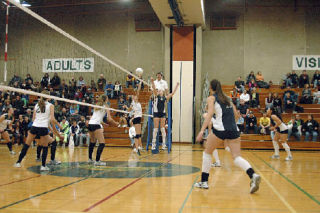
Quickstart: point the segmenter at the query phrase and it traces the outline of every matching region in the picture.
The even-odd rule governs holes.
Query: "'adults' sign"
[[[294,55],[293,58],[293,65],[292,69],[295,70],[320,70],[320,55]]]
[[[59,58],[57,59],[43,59],[43,72],[47,73],[50,72],[94,72],[94,58]]]

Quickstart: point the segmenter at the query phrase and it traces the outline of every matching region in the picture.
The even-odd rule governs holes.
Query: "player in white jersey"
[[[51,142],[48,129],[49,127],[49,121],[52,125],[54,133],[60,136],[54,125],[59,125],[54,116],[54,106],[42,97],[41,97],[39,101],[34,108],[33,117],[33,123],[31,128],[28,133],[26,141],[20,153],[19,158],[14,167],[21,167],[21,162],[25,156],[31,144],[37,136],[40,137],[40,142],[43,147],[42,160],[42,165],[40,169],[42,171],[47,171],[50,169],[46,165],[46,161],[48,150],[48,143]],[[44,91],[43,94],[48,94],[48,92]]]
[[[13,117],[14,111],[14,109],[12,108],[8,108],[6,111],[8,112],[0,116],[0,134],[1,136],[5,141],[9,150],[10,154],[14,155],[15,153],[12,149],[12,142],[10,141],[10,137],[7,130],[8,130],[9,126],[13,123],[14,119]]]
[[[135,141],[135,146],[134,150],[139,156],[140,154],[140,150],[142,150],[141,133],[141,127],[142,109],[141,104],[139,101],[139,95],[141,88],[141,83],[143,82],[140,82],[136,93],[133,97],[132,102],[130,107],[130,111],[131,109],[133,113],[133,120],[132,120],[135,130],[136,133],[134,141]]]
[[[106,165],[106,163],[101,161],[100,160],[101,155],[105,146],[104,133],[104,129],[102,125],[105,115],[107,115],[107,122],[111,122],[117,126],[119,125],[119,123],[114,121],[112,118],[108,109],[95,108],[91,117],[89,121],[89,125],[88,127],[90,138],[89,151],[88,149],[89,158],[88,162],[90,163],[94,163],[95,166],[102,166]],[[98,100],[97,105],[99,106],[108,107],[108,97],[105,95],[101,95]],[[93,153],[96,142],[97,139],[99,143],[99,144],[96,155],[96,161],[94,162],[92,159],[92,153]]]
[[[165,124],[166,118],[165,105],[166,101],[170,99],[174,95],[178,88],[179,84],[177,82],[176,86],[171,94],[165,95],[165,91],[161,89],[158,90],[155,85],[155,81],[151,77],[153,92],[153,118],[154,126],[153,133],[152,146],[152,150],[156,150],[156,139],[159,127],[159,121],[160,123],[160,128],[162,135],[162,150],[166,149],[166,137]]]
[[[254,193],[258,190],[261,179],[259,175],[255,173],[249,162],[242,158],[240,154],[240,133],[237,127],[236,122],[239,116],[235,107],[227,96],[223,93],[220,82],[215,79],[210,82],[210,91],[214,94],[207,98],[208,113],[200,131],[196,139],[198,141],[202,140],[204,130],[206,129],[215,114],[215,120],[213,123],[213,134],[210,134],[208,137],[204,153],[203,155],[201,181],[195,184],[195,187],[200,188],[209,189],[208,182],[210,169],[212,160],[212,153],[222,142],[227,143],[231,151],[232,156],[234,160],[234,163],[246,172],[251,180],[250,187],[250,193]]]

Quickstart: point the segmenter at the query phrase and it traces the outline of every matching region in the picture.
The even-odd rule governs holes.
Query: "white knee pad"
[[[206,153],[207,152],[203,152],[203,157],[202,168],[202,172],[209,173],[211,166],[212,161],[212,157],[211,155]]]
[[[157,138],[158,128],[154,128],[153,130],[153,134],[152,143],[155,143]]]

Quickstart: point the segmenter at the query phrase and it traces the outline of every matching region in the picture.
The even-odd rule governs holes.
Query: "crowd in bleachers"
[[[288,138],[289,140],[293,135],[296,140],[300,141],[303,134],[305,137],[304,141],[316,141],[319,134],[319,124],[313,117],[313,115],[308,115],[308,119],[304,121],[300,118],[298,113],[301,113],[305,110],[299,104],[320,104],[320,76],[319,71],[316,70],[310,82],[308,74],[304,70],[299,77],[294,70],[293,72],[287,74],[283,80],[281,87],[283,94],[273,93],[270,92],[264,101],[265,108],[260,107],[262,105],[259,92],[256,92],[261,88],[267,89],[274,84],[271,81],[266,83],[261,72],[257,72],[256,76],[252,70],[244,82],[240,77],[235,81],[233,90],[230,93],[230,97],[236,106],[241,116],[237,123],[238,126],[241,132],[248,134],[248,133],[261,134],[270,134],[270,119],[265,115],[266,109],[273,107],[279,113],[292,113],[294,114],[288,124],[289,131]],[[255,108],[264,115],[257,119],[253,111]],[[300,94],[295,88],[303,88]]]

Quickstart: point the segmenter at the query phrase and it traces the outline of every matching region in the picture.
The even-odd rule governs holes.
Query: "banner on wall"
[[[295,70],[320,70],[320,55],[294,55],[293,58],[293,65],[292,69]]]
[[[94,58],[58,58],[56,59],[43,59],[43,71],[44,73],[55,72],[94,72]]]

